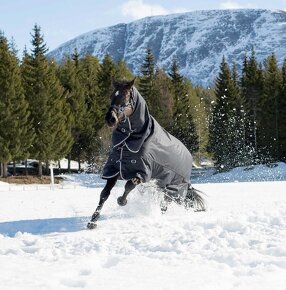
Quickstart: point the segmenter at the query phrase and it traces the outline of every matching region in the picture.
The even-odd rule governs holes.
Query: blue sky
[[[203,1],[191,0],[106,0],[0,0],[0,30],[3,31],[8,39],[14,38],[18,49],[22,51],[26,44],[29,49],[30,45],[30,34],[35,23],[40,25],[50,51],[64,42],[69,40],[83,33],[102,27],[110,26],[122,22],[127,23],[148,16],[208,9],[223,9],[254,8],[286,10],[286,0],[236,0],[232,1],[224,0],[205,0]]]

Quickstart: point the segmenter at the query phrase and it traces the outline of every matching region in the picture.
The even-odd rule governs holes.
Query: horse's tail
[[[186,207],[191,207],[196,211],[205,211],[206,209],[206,202],[204,198],[202,196],[204,193],[190,186],[188,190],[187,195],[185,200],[186,204]]]

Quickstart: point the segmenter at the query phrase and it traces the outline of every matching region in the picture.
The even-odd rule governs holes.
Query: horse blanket
[[[150,114],[145,101],[134,86],[131,91],[134,105],[134,110],[132,114],[124,120],[113,130],[112,137],[112,149],[108,159],[103,169],[102,178],[105,179],[111,178],[119,174],[120,178],[125,180],[129,180],[136,177],[140,178],[142,182],[147,182],[152,179],[156,179],[159,186],[163,188],[169,185],[189,184],[192,167],[192,155],[184,145],[176,138],[161,127],[158,123]]]

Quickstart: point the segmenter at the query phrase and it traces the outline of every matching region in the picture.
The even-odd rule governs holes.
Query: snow
[[[238,167],[231,170],[227,172],[216,174],[213,168],[206,167],[203,169],[199,169],[199,173],[197,177],[193,179],[194,182],[199,183],[207,183],[230,182],[241,182],[250,181],[254,182],[261,181],[286,181],[286,164],[282,162],[270,164],[267,165],[263,164],[254,166],[250,166]]]
[[[95,175],[82,175],[68,175],[63,187],[38,187],[26,185],[25,190],[13,189],[0,191],[0,280],[1,290],[62,289],[191,289],[202,290],[216,289],[220,290],[239,289],[285,289],[286,277],[286,181],[277,181],[235,182],[222,183],[219,174],[215,175],[219,182],[193,184],[196,188],[204,192],[208,203],[208,210],[204,212],[186,211],[173,203],[165,215],[161,215],[157,189],[152,185],[140,186],[131,193],[126,207],[119,207],[116,202],[117,197],[124,191],[124,182],[120,181],[115,188],[104,206],[98,228],[92,231],[86,230],[85,226],[96,206],[104,183]],[[242,168],[236,170],[246,174],[243,181],[251,175],[258,178],[265,175],[263,166],[259,166],[246,172]],[[273,177],[285,174],[285,164],[279,163],[277,167],[270,169]],[[228,181],[238,180],[233,173]],[[0,188],[6,188],[2,181]]]
[[[134,73],[139,75],[146,51],[146,47],[151,48],[157,65],[166,70],[170,69],[174,58],[176,58],[182,74],[195,84],[206,85],[212,85],[218,73],[222,57],[225,56],[228,63],[237,65],[240,70],[246,52],[249,56],[253,47],[255,49],[257,60],[261,63],[274,51],[279,65],[283,63],[285,56],[285,30],[286,12],[260,9],[228,9],[226,10],[205,10],[159,16],[148,17],[125,24],[121,24],[91,31],[83,34],[63,44],[47,55],[61,62],[65,55],[71,55],[76,47],[81,56],[91,54],[102,60],[107,53],[115,60],[124,59]]]

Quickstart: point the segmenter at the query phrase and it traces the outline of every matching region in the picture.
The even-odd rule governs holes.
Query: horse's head
[[[113,81],[114,90],[111,95],[110,98],[110,106],[107,112],[105,119],[107,123],[110,127],[114,127],[118,125],[121,121],[125,120],[125,118],[130,116],[133,112],[134,108],[134,106],[131,89],[134,84],[135,79],[131,80],[133,81]]]

